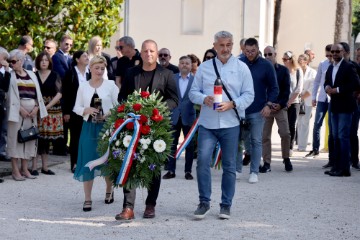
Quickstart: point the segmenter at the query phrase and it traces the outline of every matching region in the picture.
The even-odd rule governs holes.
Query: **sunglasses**
[[[267,56],[271,57],[273,54],[274,53],[265,53],[264,56],[267,57]]]
[[[13,65],[17,63],[19,60],[7,60],[7,62],[13,64]]]
[[[51,48],[52,47],[46,46],[44,46],[44,49],[50,50]]]
[[[206,56],[205,59],[208,60],[212,59],[216,56]]]
[[[335,53],[339,54],[342,50],[332,50],[330,51],[333,55]]]
[[[123,48],[123,46],[115,46],[115,49],[118,50],[122,50]]]
[[[281,59],[285,62],[291,59],[286,58],[283,58]]]
[[[168,57],[170,55],[168,54],[159,54],[159,57]]]
[[[67,46],[68,46],[72,47],[73,45],[74,44],[66,43],[64,44]]]

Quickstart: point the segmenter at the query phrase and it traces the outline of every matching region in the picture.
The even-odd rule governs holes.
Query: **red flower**
[[[121,104],[123,105],[118,106],[117,111],[117,112],[121,113],[119,112],[124,112],[125,108],[125,104]]]
[[[116,130],[125,120],[123,119],[117,119],[119,120],[116,120],[114,126]]]
[[[133,104],[133,109],[136,111],[140,111],[140,110],[142,107],[142,105],[137,103],[135,104]]]
[[[151,117],[152,120],[156,122],[159,122],[163,120],[163,117],[160,115],[155,115]]]
[[[126,128],[130,130],[134,129],[134,123],[133,122],[129,122],[128,124],[127,122]]]
[[[139,122],[144,124],[147,123],[148,119],[145,115],[140,115],[140,117]]]
[[[144,136],[145,135],[149,134],[151,129],[150,128],[148,125],[144,125],[142,126],[141,127],[141,132]]]
[[[141,93],[141,97],[144,98],[148,98],[150,95],[151,94],[147,91],[142,91]]]
[[[153,108],[152,114],[153,112],[153,116],[159,115],[159,110],[155,108],[154,110]]]

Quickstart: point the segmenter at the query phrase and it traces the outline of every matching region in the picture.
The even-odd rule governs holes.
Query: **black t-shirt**
[[[142,64],[142,60],[139,51],[135,49],[136,51],[136,53],[132,59],[127,58],[129,57],[124,56],[122,57],[117,61],[116,76],[120,76],[122,80],[123,79],[124,79],[126,72],[128,69],[137,65],[141,65]]]
[[[151,86],[150,86],[153,79],[154,78],[155,70],[151,71],[142,71],[140,81],[140,87],[142,91],[146,91],[148,87],[150,89],[148,89],[151,93]]]

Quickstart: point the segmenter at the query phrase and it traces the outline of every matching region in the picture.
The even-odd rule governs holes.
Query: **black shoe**
[[[190,172],[186,172],[185,175],[185,179],[188,180],[193,180],[193,177],[191,173]]]
[[[247,154],[244,154],[243,162],[243,166],[245,166],[249,165],[249,164],[251,161],[251,155]]]
[[[289,172],[293,170],[293,167],[289,158],[285,158],[283,161],[283,162],[285,165],[285,169],[288,173]]]
[[[43,169],[41,169],[41,173],[47,175],[55,175],[55,173],[49,169],[46,171]]]
[[[332,163],[331,165],[329,161],[328,163],[322,166],[322,168],[325,168],[323,169],[328,168],[332,167]]]
[[[83,205],[83,211],[87,212],[92,210],[92,201],[85,201]]]
[[[112,193],[106,193],[105,202],[105,204],[110,204],[114,202],[114,191],[110,192]]]
[[[333,171],[331,172],[330,170],[329,174],[330,176],[341,177],[349,177],[351,176],[351,172],[349,171]]]
[[[29,171],[31,175],[35,176],[39,176],[39,172],[36,170],[32,170],[28,169],[28,171]]]
[[[314,158],[319,155],[319,151],[315,150],[310,151],[306,156],[305,154],[305,158]]]
[[[265,162],[264,165],[259,167],[259,171],[260,173],[264,173],[271,172],[271,169],[270,164]]]
[[[352,168],[359,170],[360,170],[360,168],[359,164],[355,165],[352,165]]]
[[[161,178],[165,179],[169,179],[177,177],[176,176],[176,174],[169,171]]]
[[[4,179],[0,178],[0,183],[3,183],[4,181]]]

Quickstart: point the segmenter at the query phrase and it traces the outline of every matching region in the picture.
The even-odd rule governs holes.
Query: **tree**
[[[360,0],[352,0],[352,5],[353,3],[352,10],[352,36],[356,37],[360,31]]]
[[[48,38],[59,40],[63,34],[69,34],[74,40],[74,44],[73,49],[86,49],[88,41],[92,36],[99,35],[103,40],[103,45],[107,47],[110,43],[110,38],[116,31],[119,24],[122,20],[120,16],[121,5],[124,0],[79,0],[75,1],[71,0],[25,0],[21,1],[15,0],[0,0],[0,45],[5,47],[10,50],[17,47],[19,40],[22,35],[29,35],[33,37],[34,41],[34,55],[42,50],[44,40]]]
[[[273,41],[273,45],[276,49],[277,45],[277,38],[280,26],[281,8],[281,6],[282,0],[275,0],[274,18],[274,26]]]

